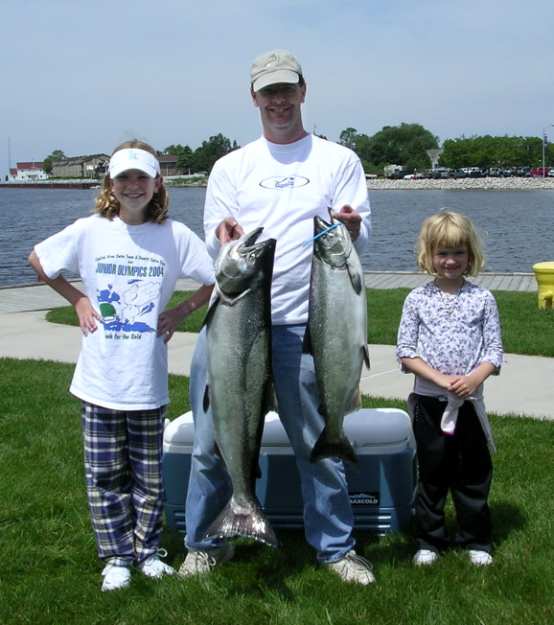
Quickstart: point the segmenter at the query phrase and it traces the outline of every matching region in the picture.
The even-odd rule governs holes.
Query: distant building
[[[160,164],[161,176],[173,176],[177,175],[182,172],[177,170],[177,155],[159,155],[158,158]]]
[[[48,176],[44,170],[42,162],[17,162],[15,168],[10,168],[9,176],[9,180],[21,182],[30,181],[44,180],[48,179]]]
[[[91,155],[87,155],[67,157],[52,162],[52,176],[59,178],[96,178],[105,173],[109,162],[109,155],[105,154],[95,154]]]
[[[392,164],[384,166],[384,177],[389,178],[400,177],[404,169],[403,166],[395,164]]]
[[[190,172],[190,170],[187,171],[183,168],[177,166],[177,155],[162,155],[158,154],[158,158],[160,165],[161,175],[165,177],[176,176],[182,176]]]

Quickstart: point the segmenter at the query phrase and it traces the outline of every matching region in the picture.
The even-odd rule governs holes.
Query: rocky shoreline
[[[554,177],[539,178],[509,177],[504,178],[484,177],[485,178],[435,179],[395,180],[391,179],[368,179],[367,184],[369,190],[405,190],[409,191],[420,190],[456,190],[467,191],[471,190],[488,191],[516,191],[539,190],[554,190]]]

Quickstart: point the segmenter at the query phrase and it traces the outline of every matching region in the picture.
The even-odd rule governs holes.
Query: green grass
[[[521,418],[492,416],[499,451],[495,457],[495,472],[490,500],[494,527],[495,565],[484,570],[472,567],[461,553],[451,552],[429,570],[417,570],[409,564],[413,549],[409,536],[398,534],[379,539],[363,532],[358,535],[358,550],[373,562],[378,582],[374,587],[358,587],[341,583],[333,574],[315,565],[313,551],[307,547],[301,532],[280,531],[283,547],[275,551],[259,545],[241,544],[236,558],[205,579],[152,581],[135,574],[130,589],[112,593],[99,592],[101,565],[97,559],[87,509],[82,463],[79,403],[66,393],[74,366],[49,362],[0,359],[0,624],[5,625],[136,625],[159,623],[166,625],[321,625],[505,625],[552,625],[554,621],[554,520],[552,453],[554,446],[554,423]],[[170,376],[171,418],[187,409],[187,379]],[[184,556],[181,537],[167,532],[162,539],[172,565],[179,566]],[[366,397],[366,405],[403,406],[402,402]]]
[[[498,304],[502,326],[504,350],[511,353],[554,357],[554,310],[538,310],[536,293],[521,292],[495,291],[494,294]],[[373,344],[394,345],[404,299],[411,289],[367,289],[368,309],[368,343]],[[50,310],[46,316],[49,322],[77,325],[76,315],[72,306]],[[198,332],[205,316],[206,306],[193,313],[176,331]],[[189,295],[189,292],[175,292],[168,306],[172,307]]]

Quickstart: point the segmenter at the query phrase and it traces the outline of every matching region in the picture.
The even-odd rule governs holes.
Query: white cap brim
[[[254,92],[258,91],[270,85],[283,83],[294,84],[299,84],[299,74],[294,71],[286,69],[281,69],[266,73],[255,80],[252,84],[252,88]]]
[[[118,151],[110,158],[109,169],[109,174],[112,179],[124,172],[130,170],[138,170],[143,172],[152,178],[156,178],[160,173],[160,168],[158,160],[150,153],[145,150],[134,148],[126,148]]]

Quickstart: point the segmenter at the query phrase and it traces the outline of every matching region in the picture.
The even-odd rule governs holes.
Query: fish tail
[[[242,538],[250,538],[267,545],[276,548],[279,544],[276,536],[266,516],[254,501],[243,504],[239,504],[233,496],[225,507],[208,529],[205,538],[214,537],[222,539]]]
[[[330,440],[328,436],[327,428],[325,428],[314,446],[310,456],[310,461],[315,462],[327,457],[337,457],[357,464],[357,457],[353,448],[349,440],[344,435],[336,440]]]

